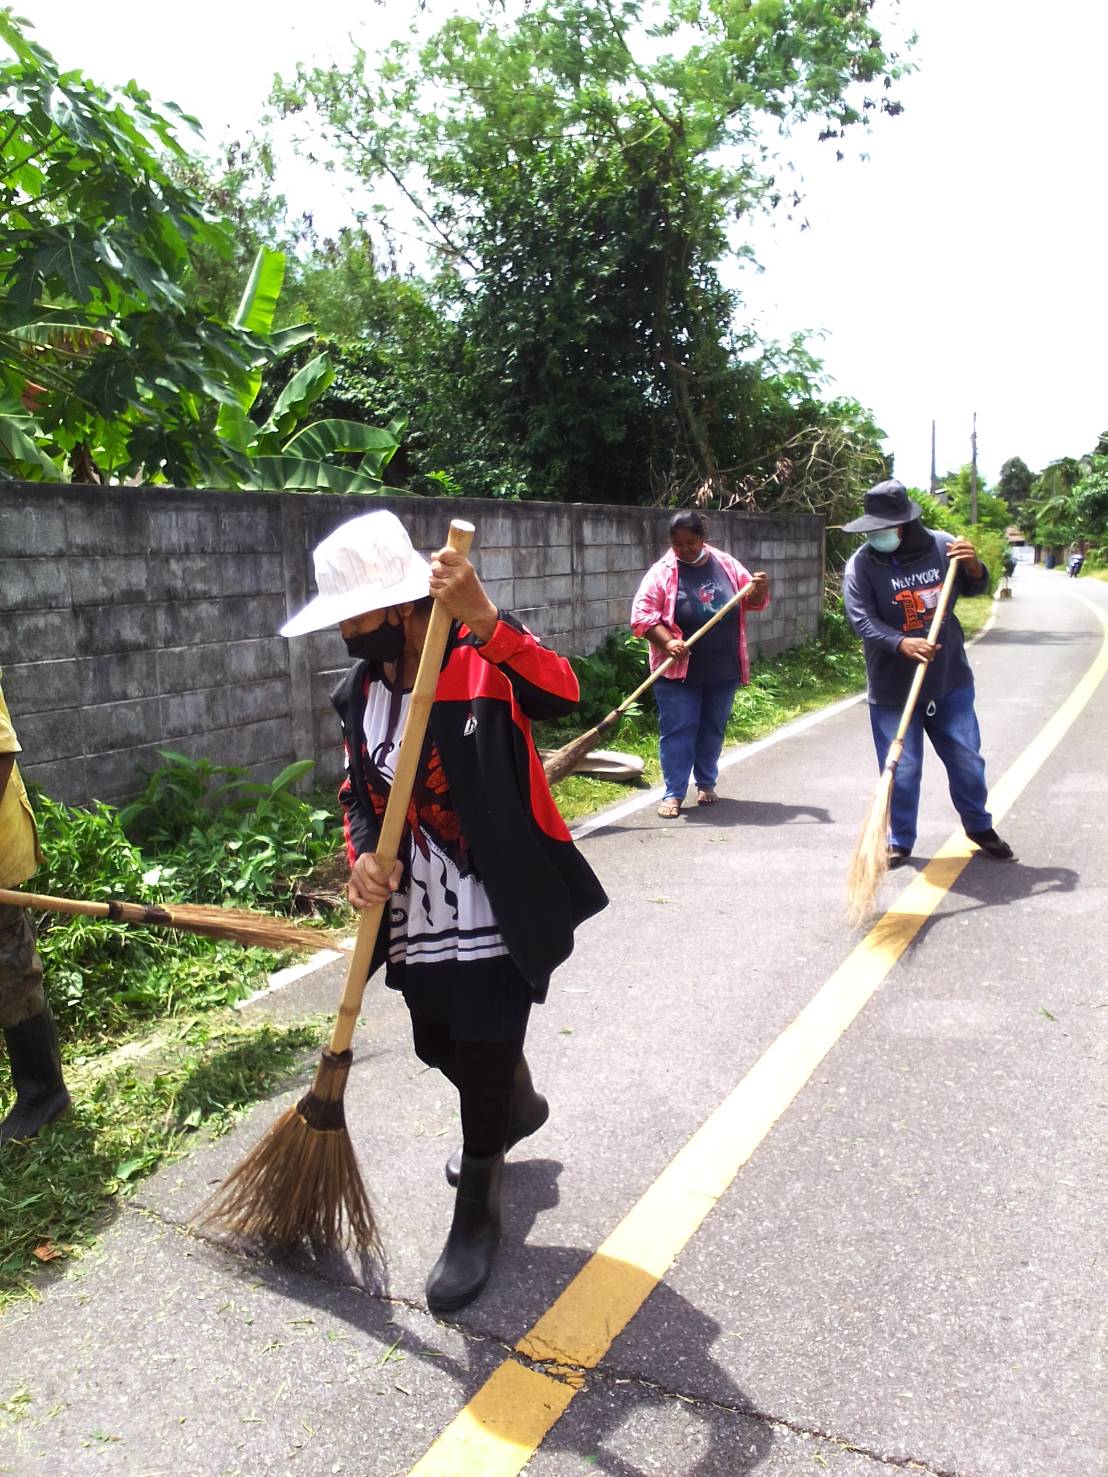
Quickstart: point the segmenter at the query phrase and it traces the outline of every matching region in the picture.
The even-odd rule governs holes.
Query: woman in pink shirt
[[[696,510],[676,513],[669,524],[670,550],[646,572],[633,601],[630,629],[648,641],[651,671],[671,656],[677,658],[653,687],[659,713],[660,755],[666,792],[657,813],[664,818],[677,817],[692,777],[697,788],[697,805],[711,805],[718,799],[715,788],[725,728],[738,687],[750,681],[744,612],[764,609],[769,604],[769,580],[765,572],[750,573],[726,552],[707,544],[705,520]],[[747,585],[753,585],[750,595],[690,648],[685,644],[729,599]]]

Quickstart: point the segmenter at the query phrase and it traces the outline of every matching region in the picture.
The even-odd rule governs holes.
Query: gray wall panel
[[[332,785],[341,771],[337,721],[326,696],[345,667],[345,650],[334,630],[287,642],[275,633],[315,590],[311,551],[335,526],[369,508],[389,507],[406,522],[416,548],[427,555],[443,544],[451,517],[467,518],[478,527],[473,556],[494,601],[522,618],[566,655],[587,653],[625,622],[641,574],[667,547],[668,512],[659,509],[531,503],[505,504],[466,499],[353,499],[330,495],[229,493],[155,488],[54,487],[0,482],[0,663],[5,667],[5,689],[24,748],[21,767],[53,794],[72,803],[134,794],[164,747],[271,776],[295,757],[316,760],[315,782]],[[775,585],[770,615],[749,617],[751,654],[781,650],[815,631],[821,605],[823,528],[818,517],[712,514],[712,540],[753,569],[766,569]]]

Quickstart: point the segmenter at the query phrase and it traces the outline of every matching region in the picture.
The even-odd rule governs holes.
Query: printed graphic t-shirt
[[[703,564],[691,564],[678,560],[679,583],[675,608],[675,619],[686,640],[697,632],[736,592],[718,560],[710,554]],[[691,650],[686,684],[704,685],[740,681],[738,649],[739,631],[739,614],[737,606],[701,638]]]
[[[949,563],[946,552],[953,536],[941,531],[929,532],[931,541],[914,557],[875,557],[866,545],[854,553],[845,569],[843,583],[844,606],[852,628],[863,638],[867,670],[869,703],[880,705],[900,705],[906,700],[917,665],[899,654],[898,643],[906,637],[927,637]],[[964,633],[953,611],[957,596],[982,594],[989,588],[989,573],[984,567],[981,579],[971,580],[962,564],[939,639],[940,649],[929,665],[921,693],[921,702],[936,700],[974,680],[965,651]]]
[[[415,782],[408,812],[408,827],[411,836],[405,883],[393,897],[389,909],[389,960],[391,964],[423,965],[488,960],[509,954],[457,817],[436,746],[432,744]],[[371,684],[365,713],[364,728],[369,762],[366,776],[374,809],[382,817],[394,773],[398,748],[410,700],[410,693],[403,694],[397,711],[390,714],[392,693],[383,681]]]

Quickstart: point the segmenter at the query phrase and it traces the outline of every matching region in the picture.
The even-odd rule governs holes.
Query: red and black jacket
[[[453,625],[438,683],[413,800],[418,813],[420,784],[435,790],[440,767],[474,868],[484,885],[508,950],[538,1002],[545,998],[551,972],[572,953],[574,927],[606,906],[608,899],[594,873],[574,845],[553,800],[531,734],[531,720],[562,717],[576,706],[580,690],[569,662],[541,644],[513,616],[502,613],[490,639],[480,646],[465,626]],[[379,663],[357,662],[331,695],[342,724],[349,768],[341,790],[349,859],[375,850],[380,831],[380,798],[368,786],[364,718],[370,683],[382,679]],[[371,968],[384,962],[387,946],[386,930],[380,931]]]

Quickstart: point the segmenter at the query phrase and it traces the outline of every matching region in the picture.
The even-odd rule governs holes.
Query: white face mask
[[[901,535],[898,529],[894,527],[872,531],[866,535],[866,541],[877,551],[883,553],[892,553],[899,545],[901,541]]]

